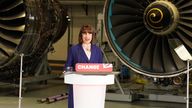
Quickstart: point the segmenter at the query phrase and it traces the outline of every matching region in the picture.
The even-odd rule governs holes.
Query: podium
[[[73,86],[74,107],[75,108],[104,108],[105,102],[106,89],[106,85],[114,84],[114,80],[115,76],[113,73],[97,73],[91,72],[89,73],[85,72],[87,73],[82,72],[78,73],[74,72],[66,72],[64,75],[64,83],[68,84],[72,84]]]

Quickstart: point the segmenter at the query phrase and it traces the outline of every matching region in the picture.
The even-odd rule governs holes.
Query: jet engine
[[[34,75],[35,73],[34,69],[38,66],[43,57],[48,53],[53,43],[57,42],[63,35],[67,28],[67,10],[60,5],[56,0],[0,0],[0,80],[18,78],[20,69],[20,54],[24,53],[24,60],[23,65],[24,71],[28,74]]]
[[[106,36],[109,43],[113,51],[122,62],[127,66],[134,70],[135,72],[152,77],[171,77],[176,76],[185,72],[187,67],[186,66],[186,62],[181,60],[174,50],[172,43],[177,44],[183,44],[187,48],[190,53],[192,52],[192,18],[191,10],[192,2],[189,0],[106,0],[104,10],[104,21]]]

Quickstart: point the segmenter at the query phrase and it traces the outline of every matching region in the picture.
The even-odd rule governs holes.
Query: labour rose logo
[[[113,67],[112,64],[103,64],[103,68],[112,68]]]

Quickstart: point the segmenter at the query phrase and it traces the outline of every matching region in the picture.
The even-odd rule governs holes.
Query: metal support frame
[[[189,83],[190,77],[190,70],[189,65],[190,61],[188,58],[187,63],[187,67],[186,74],[187,78],[186,87],[186,97],[184,96],[179,96],[167,95],[163,95],[149,94],[149,100],[156,101],[173,102],[184,103],[186,103],[186,108],[189,108],[189,102],[190,98],[189,93],[189,85],[190,81]]]
[[[44,55],[42,59],[39,63],[36,69],[34,69],[35,73],[36,74],[32,77],[28,78],[23,78],[23,85],[30,83],[44,81],[49,80],[47,79],[59,78],[60,75],[52,74],[52,76],[49,72],[47,60],[47,55]]]
[[[106,100],[117,101],[122,101],[131,102],[137,99],[137,96],[133,94],[130,93],[126,94],[125,93],[123,89],[120,84],[119,80],[118,80],[116,75],[117,75],[116,73],[115,78],[115,82],[117,85],[120,91],[120,93],[106,93],[106,99],[105,97]]]
[[[20,63],[20,75],[19,88],[19,95],[18,108],[21,108],[22,94],[22,80],[23,66],[23,58],[24,54],[22,54],[24,53],[20,54],[21,58]]]
[[[23,78],[22,76],[22,81],[20,81],[21,79],[21,73],[22,75],[21,71],[23,71],[23,69],[22,69],[23,67],[20,67],[20,78],[19,81],[22,82],[22,90],[24,90],[27,88],[24,85],[31,83],[39,82],[41,81],[45,81],[50,79],[59,78],[60,75],[56,74],[49,74],[49,70],[48,72],[49,68],[48,70],[47,56],[44,56],[41,61],[41,63],[40,61],[36,69],[34,69],[35,73],[34,76],[30,77]],[[12,86],[18,88],[21,86],[19,82],[19,84],[12,83],[0,82],[0,86],[3,85],[3,86],[5,85],[9,86],[7,85]],[[22,61],[21,66],[23,66],[23,59],[24,53],[23,55],[21,54],[17,54],[19,55],[23,58],[21,58]],[[19,91],[17,90],[16,90],[17,92]]]
[[[137,96],[133,94],[130,93],[126,94],[125,93],[117,77],[118,74],[116,74],[115,77],[115,82],[117,85],[121,93],[106,93],[106,99],[105,97],[106,100],[119,101],[123,101],[132,102],[132,101],[137,99]],[[103,53],[105,59],[109,64],[109,61],[102,47],[101,50]]]
[[[189,85],[190,73],[189,66],[190,60],[188,58],[187,63],[187,72],[186,70],[187,76],[187,89],[186,92],[187,90],[186,95],[186,108],[189,108]]]

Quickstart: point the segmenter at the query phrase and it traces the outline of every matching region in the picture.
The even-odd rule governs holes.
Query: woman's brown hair
[[[80,29],[79,35],[79,39],[77,40],[79,40],[79,44],[82,44],[83,43],[82,34],[85,33],[92,33],[92,37],[91,44],[93,40],[93,39],[95,36],[96,35],[95,32],[94,28],[90,25],[86,24],[88,25],[83,25]]]

